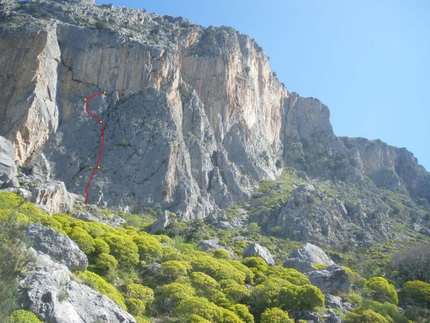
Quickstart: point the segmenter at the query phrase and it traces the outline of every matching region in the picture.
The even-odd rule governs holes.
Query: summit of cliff
[[[105,140],[100,165],[89,188],[89,203],[137,213],[147,207],[156,208],[164,225],[173,219],[205,218],[218,224],[229,219],[228,210],[236,205],[242,210],[243,220],[257,222],[264,232],[290,238],[338,244],[353,240],[358,244],[371,244],[378,240],[397,236],[393,229],[398,222],[407,225],[415,223],[424,228],[429,227],[430,176],[407,149],[361,138],[336,137],[331,126],[329,108],[317,99],[300,97],[297,93],[289,92],[276,76],[263,49],[248,36],[228,27],[201,27],[184,18],[149,14],[145,11],[107,5],[95,5],[93,1],[34,1],[0,3],[0,134],[12,143],[15,149],[14,158],[30,179],[62,181],[69,192],[83,196],[100,148],[100,127],[85,111],[84,98],[106,90],[106,95],[92,99],[88,106],[105,124]]]

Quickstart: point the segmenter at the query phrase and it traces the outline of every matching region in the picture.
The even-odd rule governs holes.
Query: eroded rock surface
[[[88,265],[88,260],[86,255],[79,248],[76,243],[66,236],[50,228],[45,227],[39,224],[32,224],[27,230],[25,236],[33,243],[32,246],[35,250],[50,256],[53,259],[58,262],[65,265],[71,271],[85,271]]]
[[[269,250],[265,247],[256,242],[255,242],[250,245],[244,248],[243,251],[242,255],[244,258],[247,257],[259,257],[265,260],[268,265],[275,265],[275,258]]]
[[[317,271],[313,271],[308,274],[311,283],[321,289],[325,294],[329,294],[343,298],[344,298],[349,294],[350,280],[348,275],[346,271],[340,266],[332,265],[323,270]]]
[[[329,266],[335,264],[327,255],[322,249],[310,243],[305,243],[303,246],[295,250],[286,256],[286,260],[283,266],[285,267],[294,268],[303,273],[305,273],[317,270],[314,264],[320,264]]]

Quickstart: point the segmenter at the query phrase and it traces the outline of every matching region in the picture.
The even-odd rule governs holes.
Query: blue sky
[[[380,139],[388,144],[409,149],[423,166],[430,170],[430,102],[428,98],[430,93],[430,1],[425,0],[263,0],[168,0],[136,1],[132,0],[112,1],[95,0],[97,4],[112,3],[116,6],[145,9],[150,13],[166,14],[188,18],[193,22],[205,26],[230,26],[255,39],[270,58],[272,68],[290,92],[296,92],[305,97],[311,96],[319,99],[330,108],[333,130],[337,136],[363,137],[370,139]]]

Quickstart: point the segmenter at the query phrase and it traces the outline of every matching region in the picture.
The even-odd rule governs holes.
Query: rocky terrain
[[[306,172],[306,178],[314,184],[323,182],[336,192],[331,202],[323,199],[318,207],[320,217],[328,218],[320,226],[324,238],[316,238],[332,242],[329,233],[350,220],[344,216],[364,213],[372,219],[376,208],[383,219],[393,216],[390,207],[382,199],[379,188],[401,193],[427,207],[430,197],[430,176],[409,151],[377,141],[335,137],[330,122],[328,108],[317,99],[300,97],[297,93],[290,93],[276,77],[263,50],[249,37],[229,28],[200,27],[181,17],[150,15],[144,11],[95,5],[91,2],[35,1],[36,2],[2,4],[0,111],[2,121],[0,135],[12,142],[16,152],[12,157],[26,173],[40,180],[61,180],[69,192],[83,196],[98,151],[101,138],[100,129],[84,110],[84,98],[101,91],[108,92],[105,96],[91,100],[88,107],[105,123],[106,135],[100,170],[96,174],[89,190],[89,202],[136,213],[148,206],[157,206],[176,214],[183,220],[213,216],[229,205],[252,200],[251,194],[261,180],[277,180],[285,165]],[[257,222],[274,222],[282,228],[283,235],[297,239],[309,239],[319,235],[305,225],[310,234],[285,229],[279,214],[292,213],[291,204],[297,192],[282,211],[278,205],[274,215],[253,215]],[[357,187],[358,193],[345,195],[342,185]],[[54,211],[70,210],[69,202]],[[42,197],[32,197],[39,204],[45,204]],[[414,218],[421,222],[421,213]],[[372,195],[372,200],[361,200]]]
[[[203,218],[206,224],[221,230],[238,229],[254,224],[262,234],[280,239],[309,242],[328,247],[369,248],[379,242],[409,238],[425,240],[430,236],[430,175],[406,148],[397,148],[382,142],[358,138],[336,137],[331,126],[329,108],[316,98],[305,98],[288,90],[277,78],[264,51],[253,39],[228,27],[201,27],[184,18],[149,14],[144,11],[106,5],[97,6],[92,0],[34,0],[22,2],[0,0],[0,190],[16,193],[51,214],[71,213],[79,219],[96,220],[116,227],[125,221],[119,214],[143,214],[148,207],[159,217],[150,230],[154,233],[167,229],[169,224]],[[58,315],[52,322],[63,322],[62,308],[84,306],[73,301],[75,293],[87,292],[68,278],[67,264],[50,264],[46,284],[67,289],[71,302],[46,302],[40,306],[31,288],[38,289],[31,273],[28,279],[29,291],[23,297],[27,307],[40,314],[59,306]],[[100,164],[89,189],[89,204],[116,210],[108,216],[95,216],[97,208],[76,212],[77,207],[83,208],[85,189],[96,162],[102,138],[99,124],[85,112],[85,98],[104,91],[105,95],[88,100],[89,109],[102,120],[105,128],[104,146]],[[298,264],[291,260],[302,271],[312,269],[311,282],[333,297],[346,297],[341,286],[333,293],[322,282],[339,274],[339,268],[329,259],[312,261],[329,266],[324,273],[318,272],[312,263]],[[242,257],[262,257],[270,266],[276,263],[268,249],[255,242],[243,250]],[[200,244],[203,250],[223,249],[236,258],[232,249],[208,239]],[[102,315],[121,317],[121,322],[135,322],[118,308]],[[94,318],[87,313],[75,322],[89,322]]]

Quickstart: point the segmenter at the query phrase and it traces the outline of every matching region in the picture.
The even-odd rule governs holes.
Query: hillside
[[[263,49],[251,38],[229,27],[201,27],[184,18],[149,14],[144,11],[106,5],[96,6],[93,1],[32,0],[24,2],[0,1],[0,170],[1,218],[6,229],[12,223],[23,224],[23,232],[30,224],[39,223],[69,237],[88,264],[65,269],[38,256],[28,271],[45,266],[60,272],[60,280],[77,270],[77,285],[69,281],[65,293],[70,297],[86,283],[103,294],[104,285],[119,306],[115,313],[84,317],[77,309],[76,322],[91,322],[105,315],[120,315],[126,323],[134,320],[124,309],[145,323],[144,318],[162,322],[171,316],[179,322],[264,322],[262,314],[269,307],[288,312],[296,321],[306,318],[307,310],[317,310],[322,321],[331,321],[322,307],[332,295],[345,303],[350,292],[378,302],[394,304],[382,309],[375,303],[350,300],[352,307],[341,303],[333,315],[342,320],[365,311],[398,313],[394,298],[376,296],[372,284],[364,281],[375,276],[389,273],[388,281],[400,289],[406,281],[427,279],[417,275],[405,278],[395,261],[406,247],[430,243],[430,175],[406,148],[396,148],[380,141],[335,136],[331,125],[329,108],[316,98],[305,98],[288,90],[277,78]],[[285,256],[306,243],[321,246],[336,264],[348,267],[352,291],[331,294],[308,277],[288,267]],[[307,285],[317,302],[310,305],[287,304],[279,299],[281,291],[267,297],[265,304],[254,293],[262,283],[279,286],[294,285],[297,298]],[[59,322],[75,303],[51,303],[61,308],[57,318],[36,307],[37,301],[26,301],[19,304],[48,322]],[[180,306],[183,299],[162,293],[166,283],[180,285],[196,303]],[[249,259],[243,249],[258,241],[274,257]],[[191,311],[184,306],[208,306],[213,303],[213,318],[196,311],[194,318],[183,316]],[[221,277],[206,266],[236,268],[238,277]],[[212,295],[194,281],[203,278],[214,288]],[[218,247],[206,252],[203,241],[217,239]],[[144,296],[136,296],[130,284],[144,286]],[[18,248],[20,244],[4,233],[4,241]],[[315,272],[332,263],[316,263]],[[130,250],[114,249],[123,242]],[[233,281],[240,297],[231,290]],[[285,281],[270,281],[271,275]],[[405,291],[402,302],[409,304]],[[103,277],[102,283],[93,272]]]

